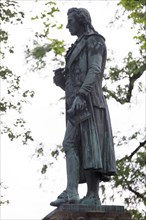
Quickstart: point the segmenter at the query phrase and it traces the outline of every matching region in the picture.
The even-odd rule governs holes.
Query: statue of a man
[[[64,69],[60,68],[55,71],[54,82],[57,86],[59,86],[65,91],[66,101],[66,130],[63,143],[63,147],[66,155],[67,181],[67,188],[58,197],[55,201],[51,202],[50,205],[55,206],[59,206],[62,204],[77,203],[91,205],[101,205],[99,194],[99,185],[100,181],[109,181],[111,176],[116,174],[116,167],[112,131],[109,113],[106,101],[103,94],[102,87],[102,80],[105,67],[107,51],[106,52],[105,38],[93,29],[89,12],[83,8],[70,8],[68,11],[68,22],[67,27],[72,35],[77,35],[77,40],[67,52],[65,59],[66,59],[66,65]],[[78,192],[78,183],[87,183],[87,193],[85,197],[80,200]]]

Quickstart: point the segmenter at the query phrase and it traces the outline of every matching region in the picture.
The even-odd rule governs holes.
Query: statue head
[[[88,32],[87,33],[91,31],[91,30],[95,32],[95,31],[92,25],[91,18],[90,14],[87,9],[83,8],[70,8],[68,11],[67,15],[68,15],[68,21],[67,28],[71,29],[70,31],[72,35],[78,35],[72,31],[72,27],[74,30],[76,27],[76,31],[78,31],[82,29],[80,28],[84,29],[84,32]],[[71,20],[70,22],[69,20],[73,19],[74,19],[74,24],[71,24]]]

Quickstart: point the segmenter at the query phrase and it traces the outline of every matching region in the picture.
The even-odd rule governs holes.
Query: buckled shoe
[[[68,192],[67,191],[66,189],[65,191],[64,191],[58,196],[56,200],[50,203],[51,206],[57,206],[57,207],[61,205],[62,204],[72,204],[79,203],[79,195],[77,194],[72,194]]]

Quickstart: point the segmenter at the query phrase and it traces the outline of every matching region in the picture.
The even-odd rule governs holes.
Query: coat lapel
[[[81,51],[85,45],[86,43],[86,38],[84,35],[77,44],[71,53],[67,56],[67,60],[66,67],[69,68],[70,68],[70,67],[74,60],[78,55]]]

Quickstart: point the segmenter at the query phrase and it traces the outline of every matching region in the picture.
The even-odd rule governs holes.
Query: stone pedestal
[[[132,217],[131,219],[130,214],[125,211],[123,206],[104,206],[106,205],[96,207],[92,206],[82,205],[78,205],[64,204],[57,208],[52,212],[50,213],[44,218],[41,220],[132,220]]]

